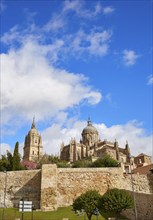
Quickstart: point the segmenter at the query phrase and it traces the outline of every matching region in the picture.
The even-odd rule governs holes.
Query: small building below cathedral
[[[35,121],[33,117],[33,123],[32,121],[31,129],[26,136],[25,139],[23,151],[24,151],[23,156],[23,161],[33,161],[35,162],[39,161],[42,155],[43,146],[42,145],[42,140],[41,136],[38,132],[35,125]]]
[[[143,153],[142,153],[140,154],[134,158],[134,162],[138,168],[139,167],[145,166],[152,163],[151,158],[152,157]]]
[[[82,134],[82,138],[78,144],[75,139],[72,139],[68,145],[64,146],[64,144],[61,145],[60,158],[60,159],[68,161],[71,163],[75,162],[75,161],[90,157],[97,158],[102,157],[106,154],[108,154],[114,159],[124,164],[129,163],[130,161],[129,157],[130,153],[130,149],[127,142],[124,148],[122,148],[119,146],[117,141],[115,139],[115,142],[111,142],[106,140],[101,141],[99,138],[99,135],[97,130],[92,124],[89,117],[87,124],[87,126],[83,129]]]

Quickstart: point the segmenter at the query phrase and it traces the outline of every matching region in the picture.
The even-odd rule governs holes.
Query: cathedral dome
[[[94,134],[98,134],[98,132],[96,128],[91,124],[90,118],[89,117],[87,126],[83,129],[82,134],[82,135],[91,133]]]

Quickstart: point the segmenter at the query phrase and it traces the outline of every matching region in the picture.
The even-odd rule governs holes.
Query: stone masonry
[[[51,168],[50,165],[44,165],[46,166],[42,166],[41,187],[41,201],[40,199],[41,209],[44,210],[56,210],[58,208],[57,195],[57,166],[55,165],[51,165]]]
[[[59,207],[71,205],[76,197],[82,193],[90,189],[95,189],[99,191],[102,196],[109,188],[114,188],[114,187],[127,190],[132,191],[131,176],[129,175],[123,175],[122,168],[57,168],[56,165],[51,165],[47,164],[43,165],[41,170],[25,171],[17,171],[7,172],[6,204],[7,207],[17,206],[20,199],[24,198],[25,199],[32,200],[34,205],[36,209],[49,210],[55,210]],[[138,212],[138,220],[153,220],[153,174],[145,175],[134,174],[132,180],[133,184],[136,195],[136,205]],[[3,207],[4,194],[5,182],[5,174],[0,172],[0,206]],[[127,215],[130,216],[130,220],[134,219],[134,212],[129,211]]]
[[[10,171],[6,174],[2,172],[0,172],[0,207],[3,207],[4,202],[4,198],[5,180],[6,182],[6,207],[18,207],[19,201],[23,198],[24,200],[28,200],[33,201],[34,208],[40,208],[40,204],[41,178],[41,174],[40,170],[28,170],[24,171]]]

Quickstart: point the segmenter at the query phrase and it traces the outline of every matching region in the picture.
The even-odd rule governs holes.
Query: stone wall
[[[122,168],[57,168],[56,165],[46,165],[48,164],[42,166],[42,170],[24,171],[17,171],[7,172],[6,204],[7,207],[17,206],[20,199],[24,198],[24,199],[33,201],[35,208],[45,210],[55,210],[59,207],[71,205],[76,197],[82,193],[90,189],[95,189],[99,191],[102,196],[108,189],[113,188],[118,188],[127,190],[132,191],[132,182],[136,193],[136,202],[138,213],[138,219],[149,220],[153,219],[153,214],[151,210],[153,210],[153,174],[145,175],[141,175],[137,174],[133,175],[131,180],[131,175],[123,175]],[[0,206],[3,207],[4,196],[5,180],[6,174],[1,172],[0,175]],[[128,215],[129,217],[131,215],[130,219],[134,219],[134,213],[130,211]]]
[[[136,208],[136,213],[135,211],[130,209],[131,210],[126,210],[121,213],[129,219],[134,220],[135,220],[135,216],[137,215],[137,219],[140,220],[153,220],[153,194],[136,193],[135,192]]]
[[[66,169],[60,168],[62,169],[57,169],[57,195],[58,193],[57,200],[58,206],[60,206],[69,205],[73,203],[73,200],[84,192],[90,189],[95,189],[99,191],[102,196],[109,188],[114,188],[125,189],[131,191],[132,191],[131,176],[131,175],[125,175],[124,177],[123,173],[122,168],[68,168],[64,168]],[[147,176],[143,175],[132,175],[132,179],[133,185],[136,192],[149,193],[151,192],[150,183],[150,182]]]
[[[6,186],[6,207],[18,207],[19,202],[22,198],[25,200],[33,201],[34,208],[38,209],[39,207],[40,209],[40,205],[41,177],[41,171],[39,170],[28,170],[24,171],[11,171],[6,173],[0,172],[0,207],[3,207],[4,203],[4,198],[5,184]]]
[[[53,210],[58,207],[67,206],[71,205],[76,197],[78,197],[82,193],[90,189],[95,189],[99,191],[102,196],[109,188],[115,188],[125,189],[132,192],[132,182],[134,187],[136,200],[136,206],[139,220],[152,220],[153,218],[153,185],[153,175],[132,175],[132,180],[130,175],[123,175],[122,168],[59,168],[57,169],[55,165],[44,165],[42,171],[42,177],[41,208],[45,210]],[[125,213],[131,220],[135,219],[134,214],[134,210],[130,210]],[[55,183],[54,185],[49,183],[50,181]]]

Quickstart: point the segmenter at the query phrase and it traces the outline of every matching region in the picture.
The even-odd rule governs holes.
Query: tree
[[[8,171],[19,170],[24,169],[24,168],[20,162],[20,155],[18,151],[19,147],[19,142],[16,142],[13,155],[12,154],[11,152],[7,151],[6,155],[7,156],[3,155],[1,160],[0,158],[0,171],[4,171],[4,170]]]
[[[16,142],[13,155],[13,163],[12,170],[20,170],[21,168],[20,160],[19,147],[19,142]]]
[[[134,202],[133,198],[126,190],[114,188],[107,191],[100,199],[98,204],[98,208],[100,211],[111,212],[115,213],[116,215],[116,217],[118,217],[122,210],[129,209],[134,207]]]
[[[2,155],[2,158],[0,160],[0,171],[4,171],[7,170],[5,171],[9,170],[9,162],[5,155]]]
[[[85,193],[81,195],[77,198],[76,199],[73,204],[73,208],[76,212],[77,210],[81,211],[82,209],[86,212],[88,219],[89,220],[91,220],[93,214],[94,216],[95,214],[95,210],[97,209],[97,205],[100,198],[101,197],[99,193],[95,190],[90,190]]]
[[[8,151],[7,152],[7,156],[8,164],[7,171],[11,171],[13,166],[13,158],[12,154]]]
[[[113,159],[110,155],[106,154],[103,158],[100,158],[95,161],[92,163],[92,167],[118,167],[118,165],[119,165],[117,160]]]
[[[8,150],[5,157],[5,155],[2,155],[2,158],[0,160],[0,171],[6,171],[4,170],[8,171],[11,171],[12,170],[13,162],[13,156],[12,155]]]

